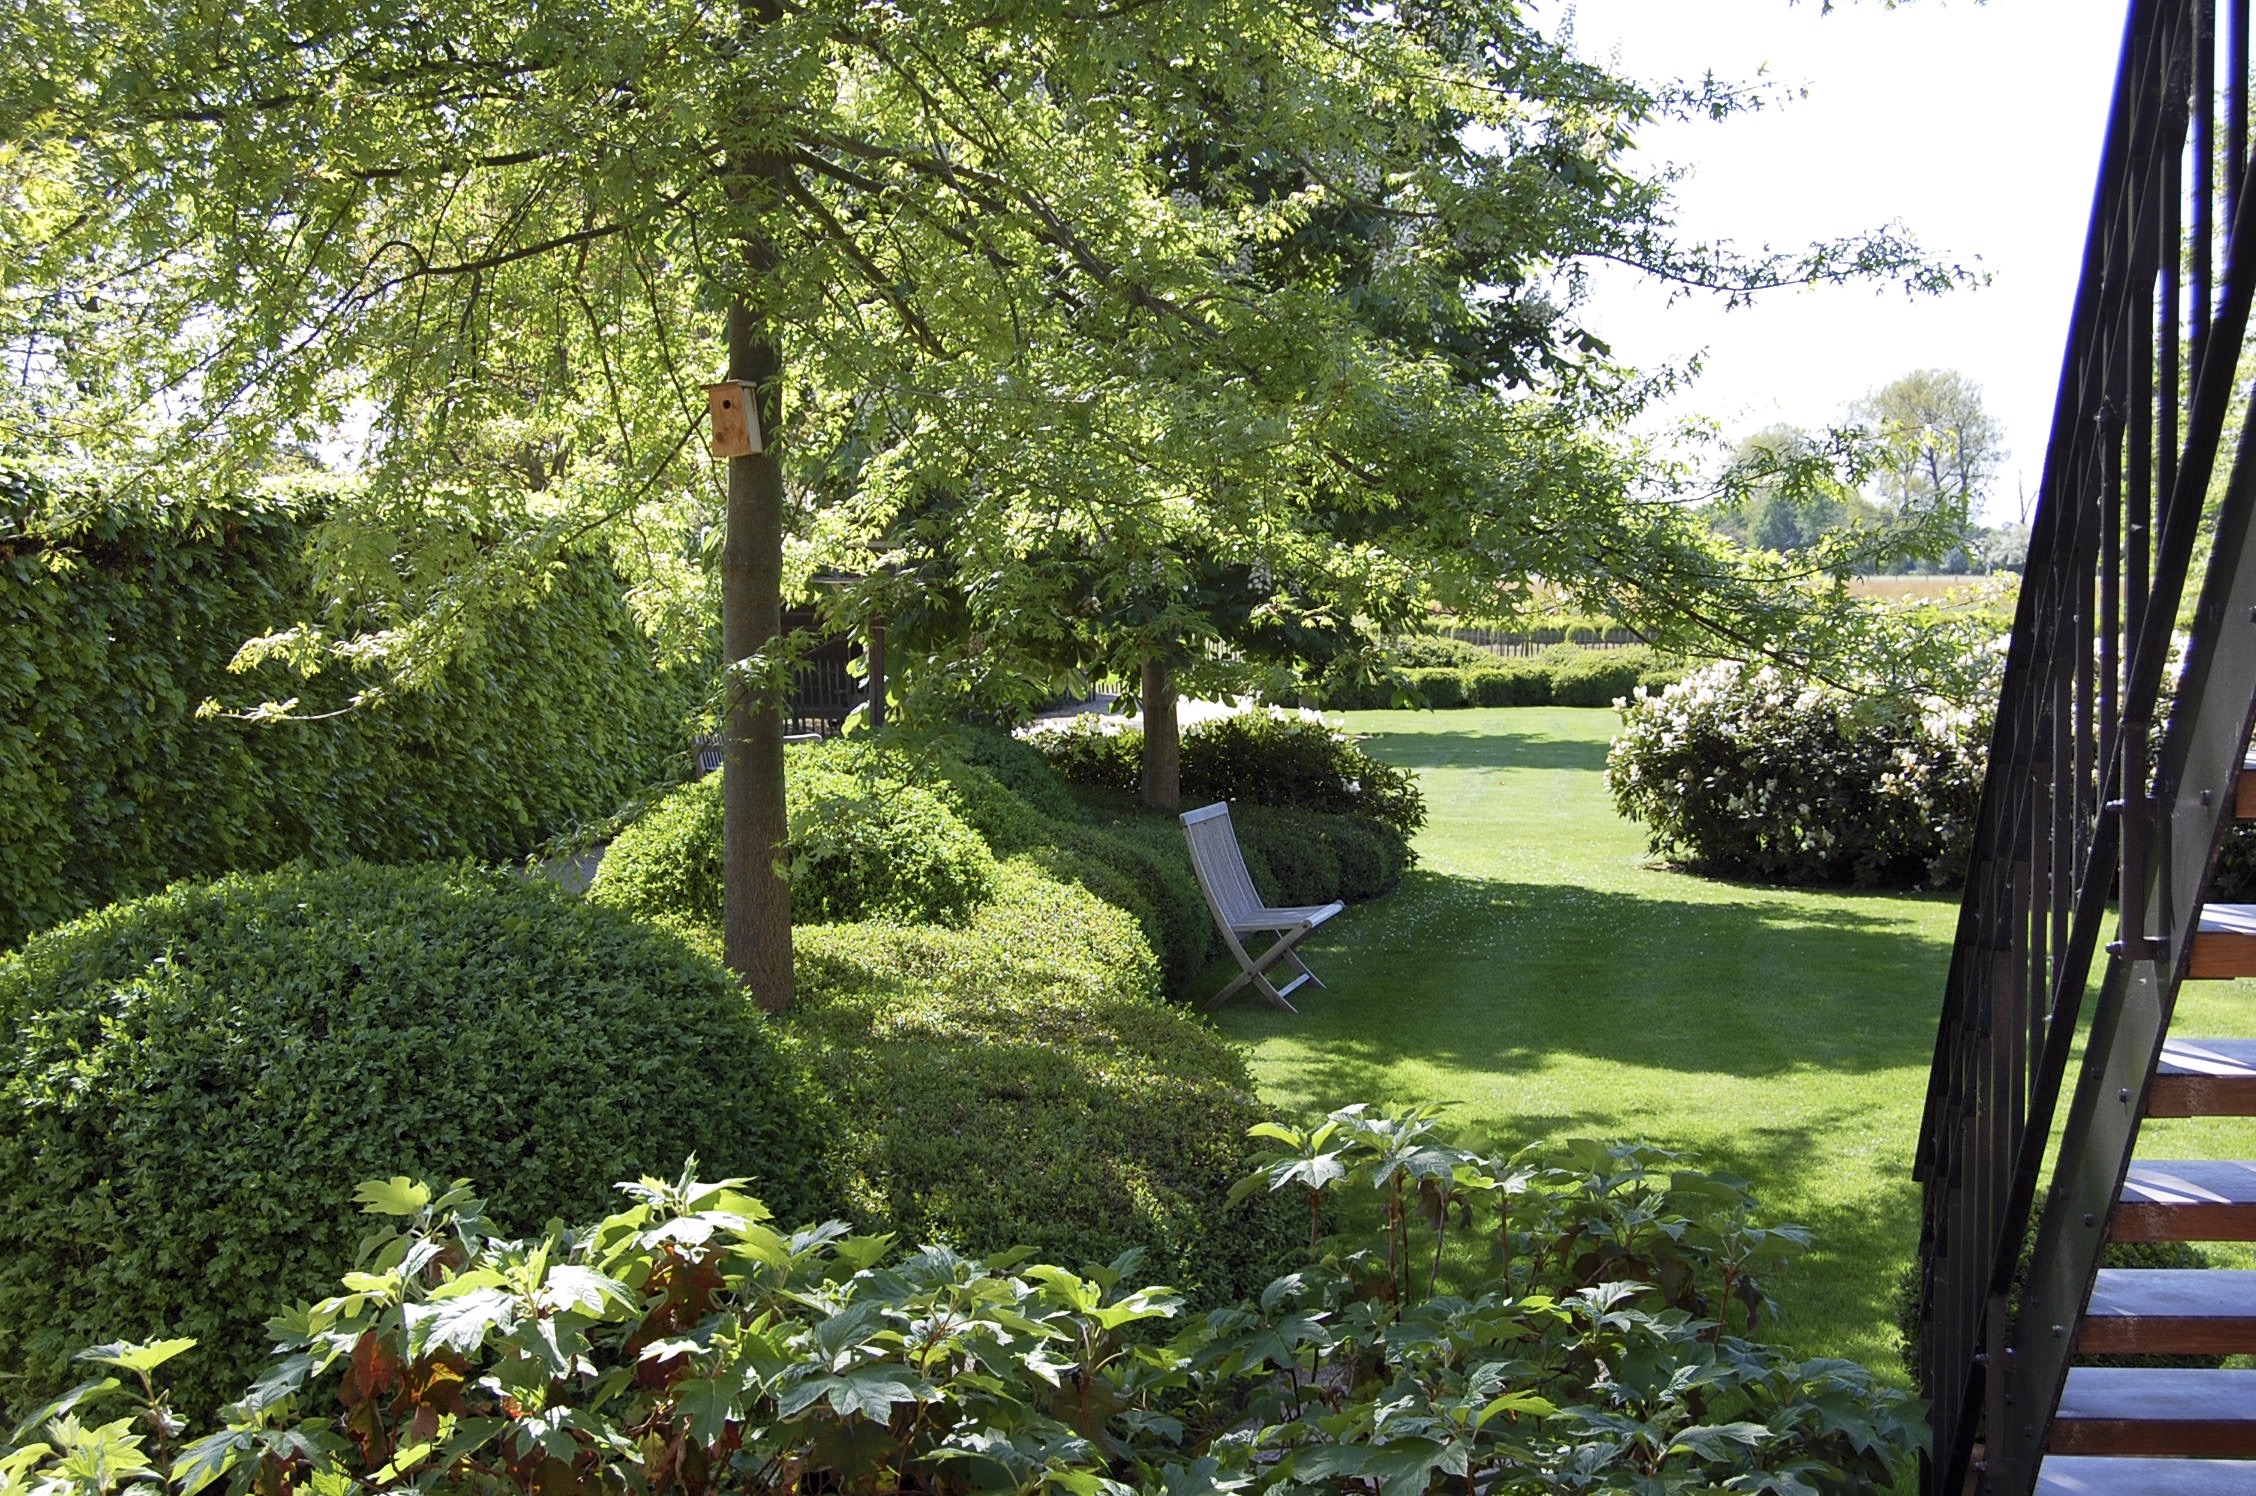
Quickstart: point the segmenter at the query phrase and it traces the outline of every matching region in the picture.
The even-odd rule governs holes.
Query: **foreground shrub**
[[[1791,685],[1772,668],[1748,671],[1728,662],[1706,668],[1656,695],[1642,692],[1623,706],[1623,726],[1608,755],[1608,785],[1620,813],[1645,823],[1654,853],[1680,856],[1700,871],[1792,883],[1947,886],[1961,880],[1972,835],[1987,734],[1972,712],[1932,702],[1911,706],[1891,697],[1857,697],[1831,687]]]
[[[907,922],[960,924],[993,893],[996,863],[985,842],[940,796],[903,778],[874,757],[855,764],[794,751],[786,775],[786,870],[791,886],[794,922],[821,923],[881,918]],[[685,920],[719,928],[723,901],[723,776],[714,773],[667,796],[644,818],[622,832],[607,851],[589,892],[590,898],[647,917]]]
[[[1117,816],[1099,825],[1057,825],[1042,845],[1028,849],[1026,855],[1053,877],[1078,886],[1135,918],[1158,960],[1163,992],[1177,993],[1190,983],[1216,948],[1215,931],[1177,822],[1172,815]]]
[[[1314,1201],[1349,1191],[1383,1200],[1387,1228],[1373,1241],[1346,1240],[1239,1308],[1184,1321],[1180,1298],[1128,1261],[1071,1269],[929,1249],[901,1257],[885,1242],[818,1226],[785,1234],[735,1181],[647,1180],[626,1189],[632,1204],[588,1230],[519,1243],[495,1234],[470,1192],[395,1179],[363,1186],[361,1199],[388,1222],[352,1292],[278,1319],[279,1355],[228,1428],[174,1447],[160,1398],[141,1392],[148,1414],[95,1425],[60,1417],[0,1462],[27,1485],[96,1469],[89,1492],[139,1480],[170,1493],[224,1479],[230,1492],[411,1486],[527,1493],[565,1490],[1166,1493],[1679,1491],[1878,1492],[1908,1473],[1918,1440],[1901,1398],[1846,1361],[1794,1362],[1731,1328],[1752,1320],[1765,1274],[1798,1234],[1755,1226],[1744,1187],[1651,1150],[1583,1148],[1504,1166],[1434,1140],[1428,1117],[1377,1118],[1351,1108],[1309,1133],[1270,1127],[1283,1156],[1246,1181]],[[1434,1296],[1421,1260],[1461,1213],[1506,1251],[1505,1267],[1462,1295]],[[106,1346],[105,1363],[143,1384],[175,1346]],[[79,1405],[114,1400],[114,1380]]]
[[[809,1113],[800,1073],[716,964],[665,933],[505,873],[349,866],[232,877],[112,907],[36,937],[0,968],[0,1368],[24,1377],[1,1393],[16,1412],[62,1385],[77,1347],[155,1326],[202,1342],[180,1385],[199,1409],[236,1390],[267,1344],[258,1327],[271,1310],[334,1279],[356,1236],[341,1210],[357,1180],[396,1169],[494,1179],[494,1211],[516,1231],[597,1207],[616,1180],[696,1154],[714,1167],[751,1175],[792,1212],[823,1208],[830,1195],[814,1156],[822,1130]]]
[[[1157,1001],[1160,975],[1139,928],[1130,916],[1021,858],[1004,863],[1001,895],[964,930],[837,925],[797,932],[797,1002],[786,1018],[824,1092],[835,1100],[853,1204],[863,1225],[983,1254],[1019,1244],[1078,1262],[1141,1248],[1153,1272],[1198,1297],[1234,1297],[1265,1281],[1289,1243],[1272,1214],[1226,1208],[1247,1128],[1261,1117],[1241,1054],[1205,1022]]]
[[[1218,800],[1371,816],[1392,826],[1407,839],[1425,823],[1425,805],[1414,775],[1363,752],[1345,732],[1319,720],[1255,711],[1193,723],[1182,733],[1180,779],[1186,805]],[[1142,741],[1141,730],[1085,716],[1065,725],[1041,728],[1026,739],[1068,783],[1124,791],[1137,789]]]
[[[981,771],[1034,811],[1053,822],[1073,822],[1082,818],[1081,810],[1040,750],[1008,733],[995,729],[957,724],[941,743],[945,758]]]

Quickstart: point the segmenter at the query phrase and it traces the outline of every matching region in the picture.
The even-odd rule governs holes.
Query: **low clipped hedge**
[[[1159,959],[1167,990],[1178,990],[1204,965],[1214,945],[1211,924],[1179,834],[1172,849],[1094,825],[1039,755],[982,729],[936,737],[831,742],[791,750],[786,781],[791,816],[794,922],[808,926],[882,917],[904,923],[962,924],[993,892],[995,856],[1022,856],[1134,917]],[[612,843],[589,895],[649,917],[679,920],[717,931],[723,910],[720,778],[713,776],[673,793]],[[807,865],[801,851],[816,825],[833,816],[861,815],[865,809],[882,823],[862,828],[855,846],[868,856]],[[862,804],[834,792],[843,780],[863,787]],[[902,896],[945,890],[951,897],[929,900]]]
[[[1193,723],[1181,735],[1180,784],[1185,805],[1217,800],[1375,817],[1409,838],[1424,824],[1426,810],[1414,774],[1365,754],[1345,732],[1322,721],[1259,710]],[[1026,739],[1069,784],[1131,793],[1139,787],[1142,731],[1090,716],[1032,732]]]
[[[964,929],[839,925],[797,931],[797,1001],[784,1019],[838,1113],[853,1212],[863,1225],[982,1254],[1022,1244],[1055,1261],[1102,1262],[1133,1246],[1147,1252],[1146,1273],[1206,1302],[1254,1292],[1290,1255],[1304,1219],[1270,1202],[1226,1203],[1245,1156],[1245,1130],[1264,1118],[1240,1051],[1203,1020],[1159,1002],[1159,967],[1133,918],[1024,856],[1003,863],[999,896]]]
[[[1400,685],[1419,706],[1432,709],[1532,706],[1609,707],[1641,686],[1654,692],[1681,678],[1684,669],[1646,645],[1599,649],[1560,643],[1533,657],[1501,657],[1464,647],[1476,657],[1462,663],[1409,666],[1398,671]],[[1319,692],[1322,706],[1336,710],[1381,709],[1400,705],[1395,685],[1384,680],[1363,683],[1327,682]]]
[[[901,777],[878,758],[852,763],[817,752],[793,752],[786,775],[787,867],[795,922],[824,923],[880,918],[911,923],[961,924],[994,893],[995,860],[983,838],[940,796]],[[608,849],[589,892],[590,898],[648,917],[687,920],[718,928],[723,900],[723,778],[715,773],[667,795],[645,818],[623,831]]]
[[[795,923],[803,927],[879,918],[899,923],[964,925],[993,893],[994,859],[1015,857],[1133,917],[1159,966],[1162,991],[1186,989],[1217,951],[1217,938],[1176,816],[1115,806],[1097,813],[1075,799],[1040,751],[979,728],[944,733],[843,740],[790,749],[787,774]],[[1250,870],[1267,897],[1295,903],[1369,899],[1391,890],[1414,857],[1404,833],[1380,817],[1306,807],[1243,805],[1236,811]],[[589,896],[644,915],[718,931],[723,908],[720,780],[713,776],[674,792],[611,844]],[[1334,733],[1282,732],[1286,753],[1266,753],[1259,740],[1265,729],[1213,734],[1238,789],[1266,762],[1286,790],[1337,802],[1309,786],[1350,771],[1366,776],[1380,805],[1390,788],[1423,817],[1409,777],[1352,749],[1343,757]],[[852,826],[857,856],[814,865],[804,851],[841,822]]]
[[[1290,808],[1249,806],[1233,810],[1232,821],[1256,885],[1267,902],[1290,905],[1372,899],[1394,890],[1415,854],[1395,827],[1374,817],[1310,813]]]
[[[798,1062],[715,962],[666,932],[507,873],[351,864],[317,871],[301,866],[174,888],[43,933],[0,963],[0,1369],[17,1375],[0,1394],[15,1417],[84,1373],[67,1359],[87,1344],[159,1331],[198,1339],[174,1383],[187,1407],[205,1409],[241,1388],[266,1349],[261,1324],[278,1304],[318,1292],[346,1266],[361,1226],[350,1206],[357,1181],[403,1173],[482,1180],[497,1220],[519,1232],[601,1209],[617,1179],[675,1171],[692,1152],[712,1175],[749,1175],[794,1218],[831,1208],[819,1113]]]

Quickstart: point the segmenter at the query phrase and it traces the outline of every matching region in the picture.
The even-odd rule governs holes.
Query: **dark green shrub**
[[[1387,637],[1382,647],[1383,656],[1392,664],[1405,670],[1436,669],[1462,670],[1480,665],[1494,658],[1489,652],[1476,645],[1444,635],[1400,635]]]
[[[1986,730],[1973,714],[1935,701],[1915,704],[1788,682],[1770,667],[1751,672],[1723,663],[1700,671],[1656,695],[1638,693],[1623,710],[1623,726],[1608,754],[1608,782],[1618,811],[1645,824],[1654,853],[1678,855],[1702,871],[1781,882],[1948,886],[1962,878],[1979,796]]]
[[[942,742],[947,756],[981,770],[1020,800],[1053,823],[1081,820],[1082,809],[1040,751],[1010,734],[990,728],[962,725],[955,727]]]
[[[1282,808],[1249,806],[1233,810],[1232,821],[1250,872],[1266,903],[1282,905],[1323,904],[1337,898],[1342,885],[1342,869],[1336,848],[1313,824],[1325,818]]]
[[[1282,901],[1294,903],[1367,900],[1394,890],[1410,860],[1408,845],[1394,828],[1372,817],[1327,814],[1272,807],[1248,807],[1232,813],[1252,868],[1256,850],[1280,889],[1309,890],[1307,898],[1297,894]]]
[[[898,764],[899,777],[934,788],[998,856],[1048,844],[1058,827],[1078,824],[1082,811],[1036,756],[1036,762],[1050,782],[1050,797],[1071,808],[1063,818],[1035,805],[980,765],[955,755],[953,742],[944,739],[887,752],[888,767]],[[916,766],[912,755],[922,755],[923,766]]]
[[[1187,804],[1219,800],[1368,815],[1389,823],[1408,838],[1425,823],[1425,805],[1413,774],[1363,752],[1347,734],[1322,722],[1262,713],[1247,713],[1198,724],[1184,734],[1182,748],[1182,789]]]
[[[872,755],[858,769],[839,768],[839,758],[794,751],[785,777],[789,838],[785,847],[795,923],[829,923],[873,918],[960,924],[992,894],[996,864],[984,841],[936,793],[898,778]],[[718,928],[723,908],[722,777],[716,773],[676,791],[612,842],[588,896],[647,917],[672,917]]]
[[[1205,964],[1216,943],[1214,927],[1174,817],[1159,815],[1116,821],[1103,826],[1057,826],[1047,845],[1026,852],[1054,877],[1076,884],[1136,918],[1159,962],[1164,991],[1181,992]]]
[[[795,1214],[829,1204],[804,1077],[721,969],[673,936],[507,873],[352,865],[231,877],[108,908],[43,934],[0,962],[0,1193],[0,1367],[25,1377],[5,1392],[14,1414],[79,1377],[68,1357],[89,1343],[158,1332],[198,1338],[178,1386],[200,1408],[238,1390],[264,1350],[263,1320],[278,1307],[335,1279],[361,1229],[349,1204],[356,1181],[403,1172],[487,1180],[496,1216],[518,1231],[600,1209],[614,1180],[674,1169],[692,1151],[715,1173],[750,1175]]]
[[[1426,707],[1434,709],[1460,708],[1469,704],[1467,696],[1467,671],[1460,667],[1441,668],[1414,668],[1402,672],[1407,686]]]
[[[2256,824],[2236,823],[2228,826],[2220,851],[2217,866],[2208,887],[2207,898],[2218,902],[2246,902],[2256,898]]]
[[[1407,837],[1423,825],[1426,810],[1414,775],[1364,753],[1346,733],[1321,721],[1256,711],[1196,723],[1183,732],[1180,772],[1183,801],[1187,807],[1227,798],[1235,804],[1286,805],[1321,811],[1369,815],[1392,824]],[[1102,726],[1092,717],[1038,732],[1028,738],[1067,783],[1116,791],[1135,791],[1142,746],[1141,729]]]
[[[1057,778],[1067,785],[1135,793],[1139,789],[1143,735],[1140,727],[1128,727],[1089,714],[1062,724],[1041,724],[1024,739],[1025,744],[1040,754]]]
[[[0,469],[0,660],[0,801],[0,947],[51,923],[183,877],[264,868],[295,859],[512,861],[576,822],[599,819],[676,765],[699,686],[692,672],[660,673],[608,562],[593,553],[570,556],[536,601],[498,609],[431,685],[330,719],[263,725],[195,715],[201,701],[301,697],[308,713],[339,707],[370,678],[342,665],[303,683],[274,665],[235,675],[227,667],[244,640],[323,618],[328,601],[307,565],[319,497],[170,501],[71,491],[59,494],[24,473]]]
[[[1134,920],[1086,891],[1051,877],[1025,858],[1004,863],[1001,895],[964,930],[836,926],[798,931],[798,1001],[786,1017],[825,1092],[837,1102],[855,1210],[864,1225],[984,1254],[1019,1243],[1067,1261],[1102,1261],[1131,1246],[1146,1249],[1150,1273],[1203,1299],[1225,1298],[1255,1289],[1290,1251],[1295,1227],[1288,1211],[1232,1209],[1225,1203],[1245,1150],[1244,1131],[1262,1117],[1239,1052],[1202,1020],[1158,1002],[1158,970]]]
[[[1599,650],[1564,645],[1546,651],[1541,661],[1551,672],[1551,703],[1561,706],[1584,707],[1609,707],[1632,693],[1660,665],[1653,651],[1645,646]]]
[[[1466,673],[1465,694],[1469,704],[1478,707],[1548,706],[1552,701],[1552,672],[1538,660],[1501,660],[1475,668]]]

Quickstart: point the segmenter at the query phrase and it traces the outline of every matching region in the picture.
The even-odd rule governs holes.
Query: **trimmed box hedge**
[[[518,1232],[599,1210],[618,1179],[675,1171],[692,1152],[716,1175],[750,1175],[794,1216],[836,1208],[824,1113],[798,1061],[718,964],[670,933],[512,873],[345,864],[186,883],[40,934],[0,967],[0,1367],[23,1378],[0,1386],[14,1418],[81,1377],[68,1358],[87,1344],[157,1332],[199,1340],[175,1382],[185,1404],[203,1411],[244,1385],[268,1343],[261,1325],[278,1305],[318,1292],[348,1264],[361,1227],[350,1207],[356,1182],[401,1173],[484,1180],[495,1217]]]

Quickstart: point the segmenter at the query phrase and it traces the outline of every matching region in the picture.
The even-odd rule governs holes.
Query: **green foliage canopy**
[[[1062,533],[1171,566],[1193,536],[1299,582],[1300,609],[1339,619],[1399,614],[1414,582],[1492,591],[1499,576],[1620,574],[1674,533],[1662,508],[1625,524],[1623,474],[1587,431],[1623,401],[1558,272],[1593,256],[1725,292],[1882,273],[1948,283],[1895,232],[1750,259],[1675,237],[1663,186],[1630,157],[1638,127],[1660,112],[1732,112],[1749,96],[1718,86],[1648,89],[1581,61],[1503,0],[1450,0],[1377,10],[1330,0],[1191,0],[1135,7],[779,5],[315,3],[254,15],[196,0],[101,0],[16,13],[0,67],[0,191],[21,231],[0,252],[0,342],[42,376],[9,414],[23,440],[154,453],[185,439],[242,463],[359,417],[382,488],[480,514],[532,490],[549,518],[523,532],[522,565],[658,496],[710,503],[714,487],[694,443],[724,303],[738,300],[780,345],[791,380],[779,429],[809,556],[880,558],[939,490],[958,497],[948,545],[967,573],[995,580],[972,599],[974,645],[1069,635],[1089,612],[1149,595],[1139,578],[1031,564]],[[437,606],[361,647],[406,662],[453,618]],[[153,423],[160,394],[186,414]]]

